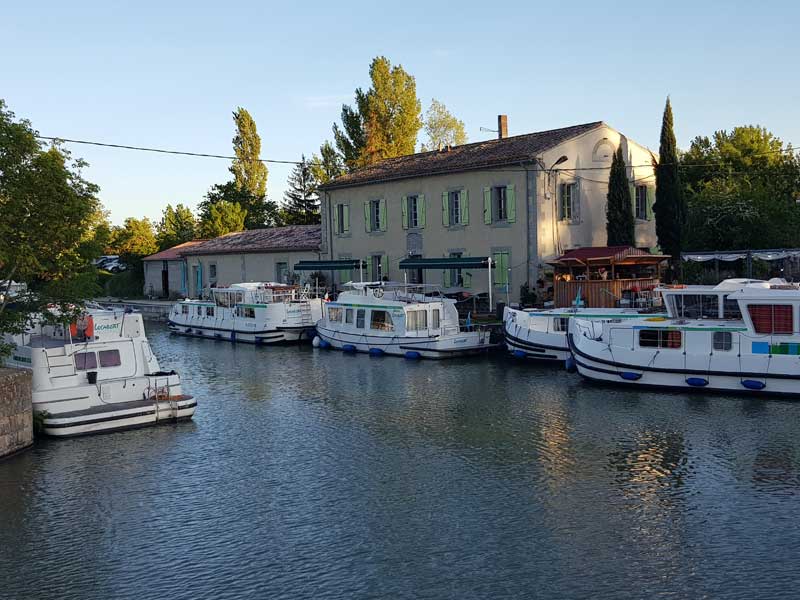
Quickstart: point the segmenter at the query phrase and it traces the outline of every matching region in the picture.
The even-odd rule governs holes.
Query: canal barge
[[[144,323],[140,314],[121,311],[89,309],[72,325],[37,323],[22,334],[5,338],[16,346],[5,360],[5,365],[32,370],[32,409],[42,416],[43,432],[48,435],[62,437],[99,433],[191,418],[196,410],[196,402],[191,395],[183,394],[180,376],[173,371],[162,371],[145,335]]]
[[[348,352],[363,352],[375,355],[387,354],[409,358],[424,358],[441,359],[483,353],[491,347],[489,329],[460,324],[455,300],[444,297],[435,286],[386,282],[347,283],[347,289],[339,294],[335,301],[325,303],[322,319],[317,323],[318,338],[314,345],[330,347]]]
[[[303,338],[312,339],[316,322],[322,317],[322,299],[313,297],[309,285],[302,289],[297,286],[269,282],[236,283],[226,288],[211,288],[209,300],[183,300],[174,304],[169,315],[169,329],[176,334],[213,339],[260,344],[271,344],[281,342],[294,342]]]
[[[668,317],[613,318],[601,321],[578,318],[570,319],[568,339],[577,372],[588,379],[632,386],[684,389],[694,389],[792,396],[800,396],[800,315],[800,286],[775,279],[768,282],[744,279],[724,280],[716,286],[667,286],[659,288],[667,307]]]

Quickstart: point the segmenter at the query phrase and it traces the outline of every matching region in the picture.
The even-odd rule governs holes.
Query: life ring
[[[384,295],[384,290],[381,288],[374,288],[373,291],[373,296],[376,298],[382,298]]]

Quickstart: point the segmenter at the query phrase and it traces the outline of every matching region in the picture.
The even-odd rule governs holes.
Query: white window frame
[[[496,186],[491,188],[492,206],[492,218],[493,222],[502,222],[508,220],[508,209],[507,186]]]
[[[458,225],[462,225],[462,216],[461,203],[463,195],[463,190],[452,190],[448,192],[448,206],[450,226]]]
[[[646,185],[635,185],[635,218],[638,220],[643,221],[647,220],[647,203],[648,189]]]
[[[380,212],[380,199],[369,200],[370,204],[370,231],[375,232],[381,231]]]
[[[407,207],[407,224],[409,229],[414,229],[419,228],[418,195],[410,195],[406,197]]]

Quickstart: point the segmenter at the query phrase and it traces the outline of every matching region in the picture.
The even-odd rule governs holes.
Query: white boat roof
[[[230,290],[241,291],[257,291],[262,289],[275,288],[287,288],[296,287],[292,284],[286,284],[274,282],[244,282],[231,284],[228,287],[212,288],[212,291],[226,291]]]
[[[771,280],[767,282],[763,280],[744,278],[729,278],[715,285],[660,285],[655,290],[661,293],[678,294],[714,293],[738,291],[747,288],[762,288],[769,289],[776,281],[786,285],[785,280]]]

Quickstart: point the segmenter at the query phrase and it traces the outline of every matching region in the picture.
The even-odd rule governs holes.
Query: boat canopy
[[[320,271],[343,270],[354,270],[366,265],[365,261],[357,259],[343,259],[341,260],[322,260],[318,261],[302,260],[295,264],[294,271]]]
[[[489,257],[483,257],[420,258],[419,258],[408,258],[400,261],[399,266],[400,269],[438,269],[481,268],[489,268]],[[491,266],[495,267],[494,261]]]

